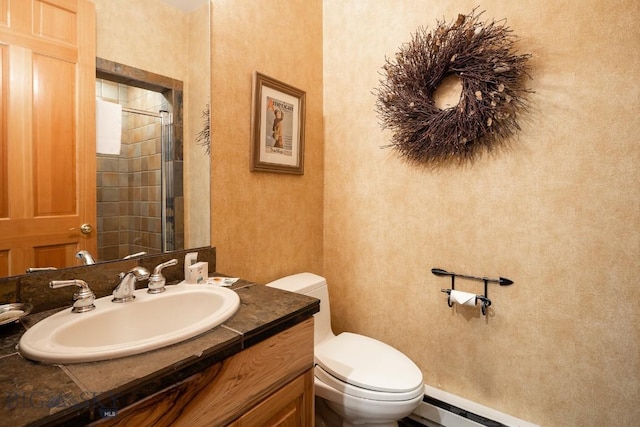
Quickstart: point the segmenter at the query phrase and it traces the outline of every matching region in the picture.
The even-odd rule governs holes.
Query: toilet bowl
[[[332,331],[330,321],[330,307],[327,283],[323,277],[310,273],[301,273],[282,278],[268,284],[268,286],[311,296],[320,299],[320,311],[315,315],[314,324],[314,378],[316,401],[316,423],[317,427],[360,426],[397,426],[397,421],[412,413],[423,399],[424,389],[422,374],[419,368],[405,355],[396,349],[380,341],[362,335],[346,332],[336,335]]]

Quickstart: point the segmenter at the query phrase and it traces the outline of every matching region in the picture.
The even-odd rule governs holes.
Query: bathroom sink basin
[[[18,351],[26,358],[46,363],[60,364],[98,361],[137,354],[171,345],[196,336],[221,324],[236,312],[240,304],[238,295],[230,289],[209,285],[193,285],[181,284],[167,287],[165,292],[158,294],[148,294],[146,288],[135,290],[135,301],[124,303],[112,303],[112,295],[95,300],[96,309],[85,313],[72,313],[70,309],[66,309],[42,320],[26,331],[18,345]]]

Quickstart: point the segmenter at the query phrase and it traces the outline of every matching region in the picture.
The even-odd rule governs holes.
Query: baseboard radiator
[[[435,388],[425,385],[425,395],[420,405],[408,418],[422,425],[430,427],[540,427],[536,425],[511,416]]]

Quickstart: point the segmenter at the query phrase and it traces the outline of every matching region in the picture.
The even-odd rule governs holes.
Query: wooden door
[[[95,125],[95,5],[87,0],[0,0],[0,60],[1,70],[0,101],[0,276],[22,274],[29,267],[62,267],[76,265],[75,253],[82,248],[96,253],[96,232],[83,234],[81,224],[96,226]]]

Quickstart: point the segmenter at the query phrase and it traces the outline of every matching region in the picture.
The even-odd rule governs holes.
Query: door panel
[[[55,1],[47,0],[47,2],[41,1],[35,1],[34,6],[35,10],[34,17],[34,33],[42,37],[46,37],[66,43],[72,44],[76,45],[77,35],[77,5],[75,0],[67,1]]]
[[[9,274],[9,263],[8,265],[9,257],[9,251],[7,250],[0,250],[0,276],[8,276]]]
[[[6,218],[8,215],[8,182],[7,159],[7,109],[8,103],[6,98],[8,91],[8,85],[9,79],[4,77],[8,75],[8,47],[0,44],[0,218]]]
[[[34,132],[32,140],[34,157],[33,169],[34,175],[34,187],[31,192],[34,196],[34,217],[52,215],[75,214],[77,209],[77,191],[75,165],[76,151],[75,122],[73,118],[75,113],[75,97],[68,95],[74,93],[76,67],[74,63],[40,55],[34,55],[33,69],[34,81],[34,98],[33,102]]]
[[[69,257],[75,257],[76,249],[74,242],[66,245],[62,244],[56,244],[45,246],[34,247],[34,263],[41,266],[48,265],[63,265]]]
[[[8,25],[9,13],[9,3],[8,5],[9,0],[0,0],[0,25],[6,26]]]

